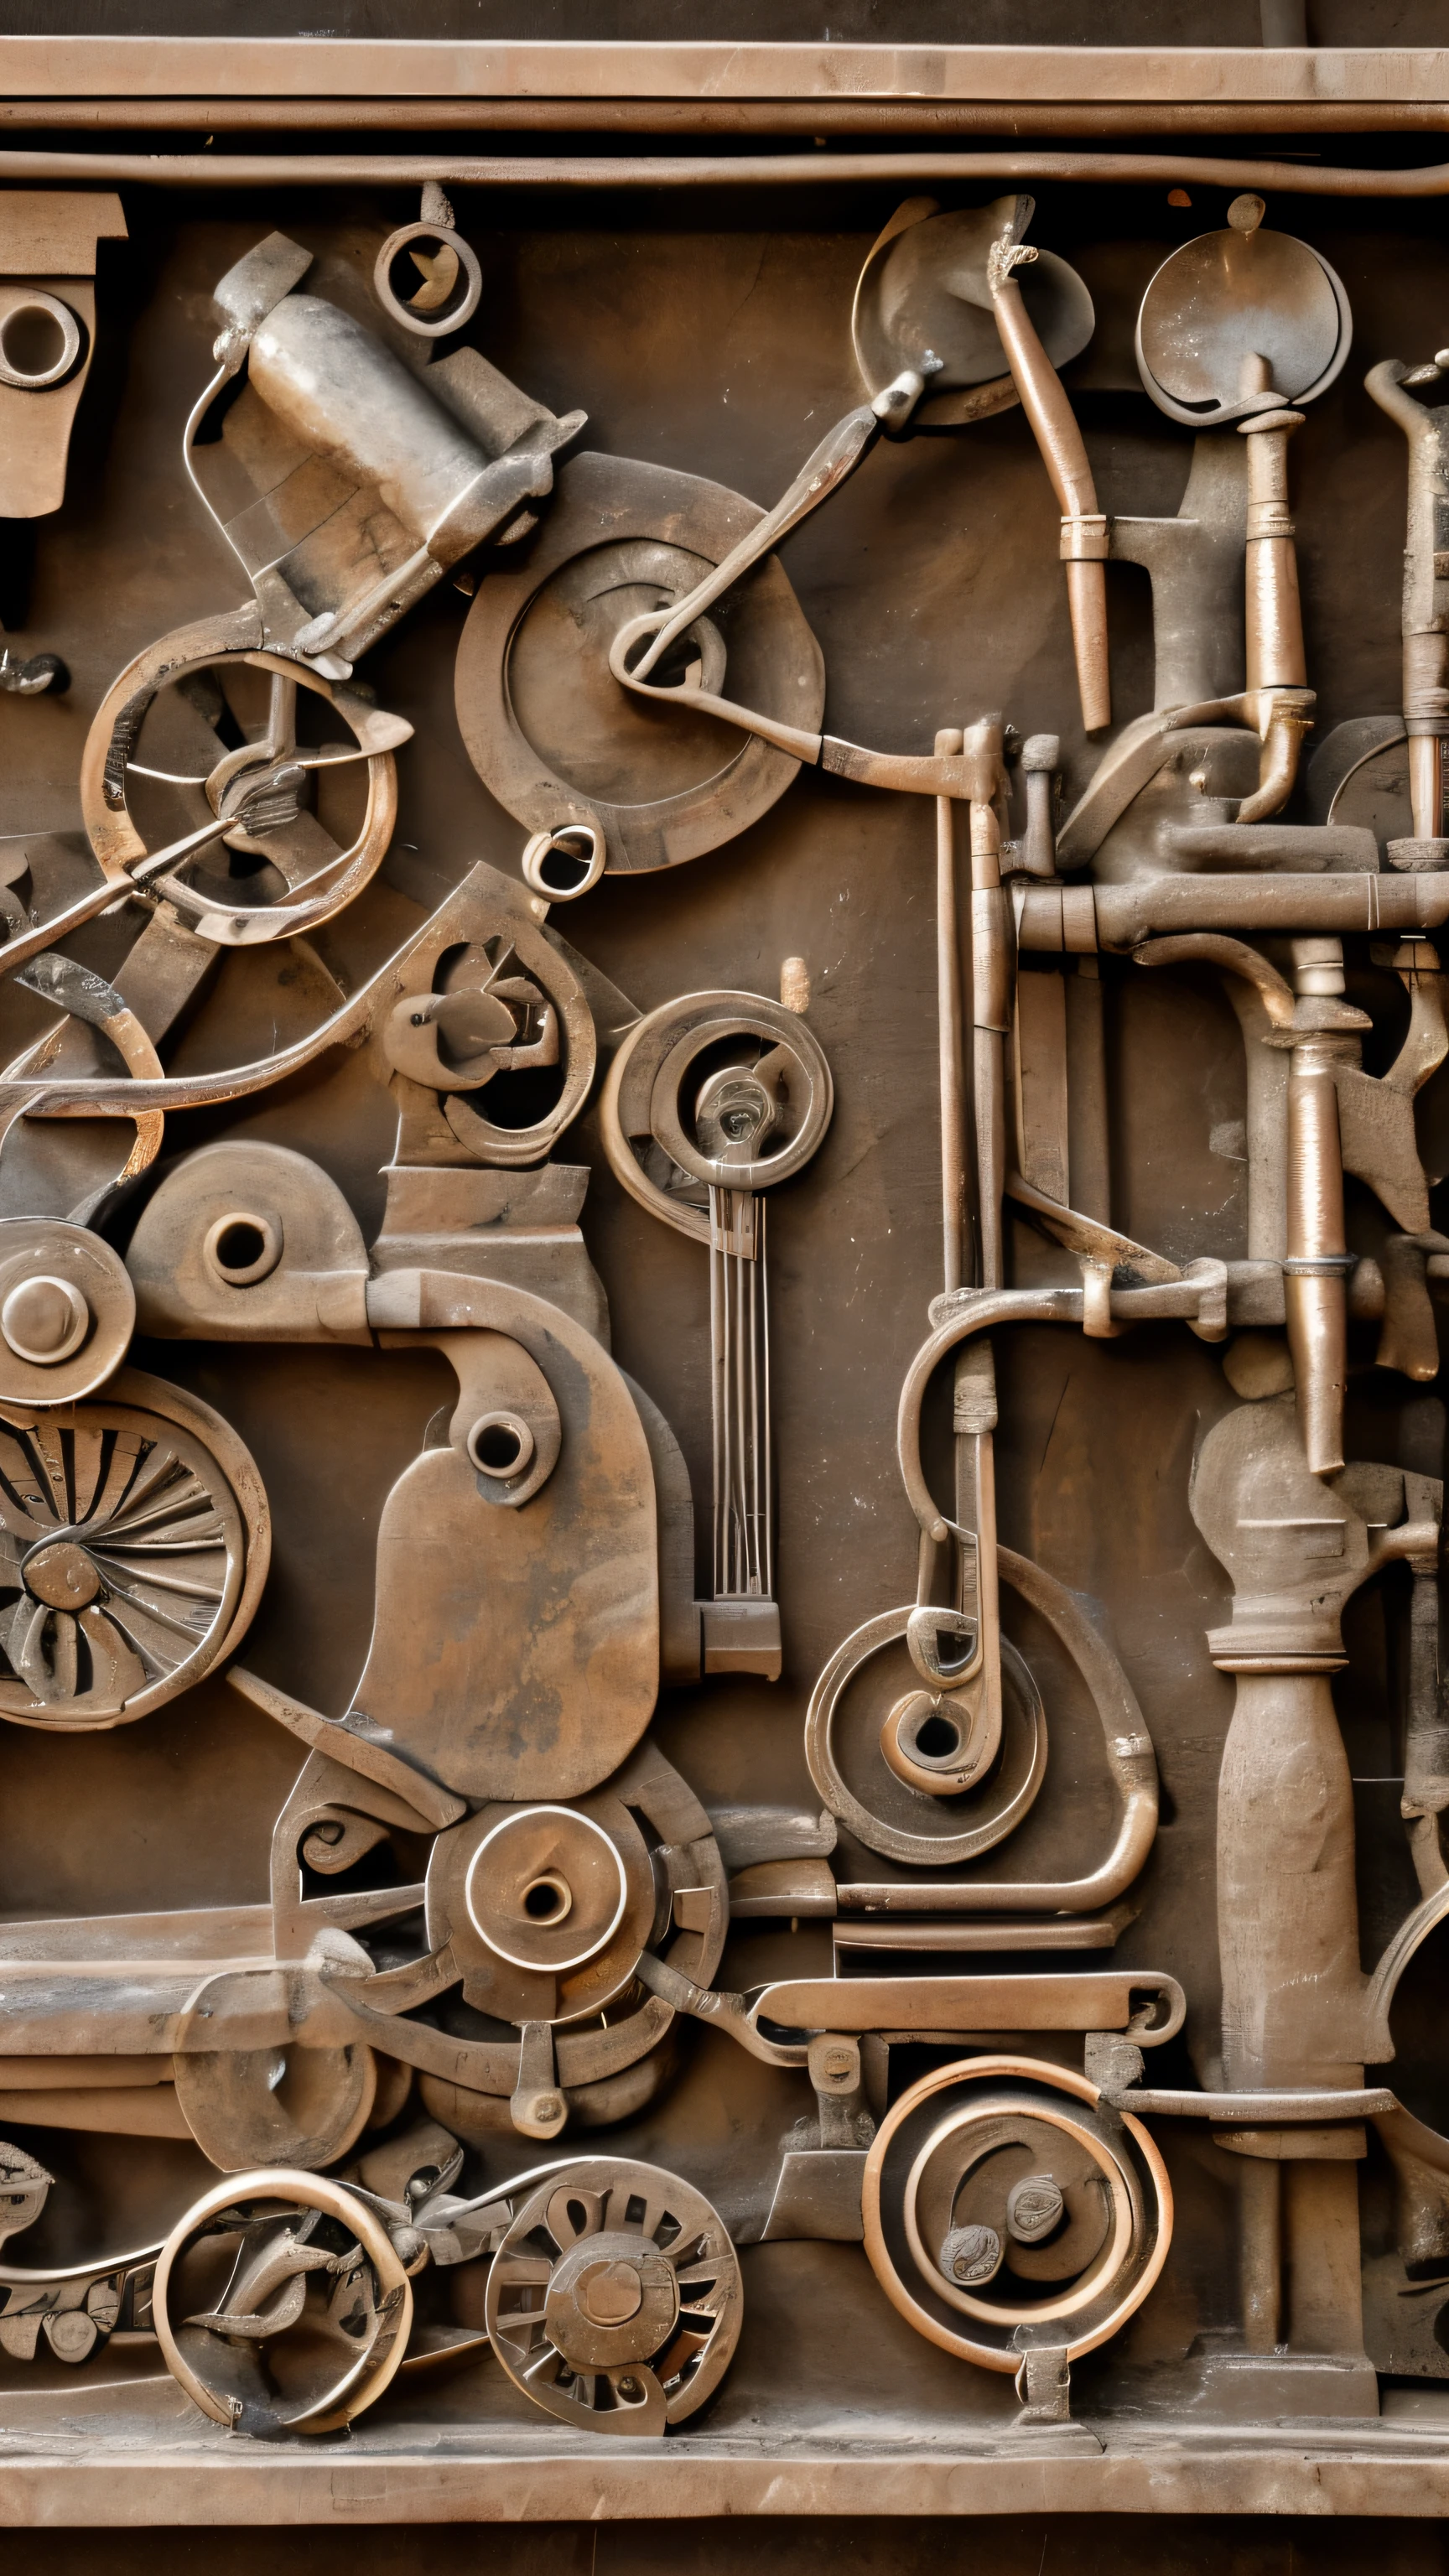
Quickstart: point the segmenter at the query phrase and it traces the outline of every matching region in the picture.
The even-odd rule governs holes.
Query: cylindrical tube
[[[967,1167],[965,1043],[956,876],[954,799],[936,799],[937,891],[937,967],[944,1288],[948,1294],[966,1283]],[[941,758],[960,753],[963,742],[959,728],[937,732],[934,749]]]
[[[1006,1172],[1005,1051],[1009,1024],[1010,958],[1006,896],[1000,882],[998,820],[992,804],[975,800],[970,805],[972,887],[973,1031],[973,1072],[981,1287],[999,1288],[1004,1280],[1003,1199]]]
[[[496,518],[496,507],[485,499],[478,517],[466,507],[466,496],[488,466],[485,453],[426,386],[381,339],[329,300],[293,293],[284,298],[257,329],[250,344],[249,382],[264,403],[302,442],[379,489],[389,509],[419,544],[428,544],[440,529],[439,561],[455,561]]]
[[[993,305],[1002,344],[1021,403],[1041,451],[1063,518],[1063,550],[1067,557],[1068,599],[1084,728],[1090,733],[1111,722],[1105,570],[1107,528],[1098,508],[1095,486],[1081,431],[1067,396],[1027,312],[1019,287],[1008,272],[992,280]]]
[[[1343,1408],[1346,1377],[1346,1297],[1343,1177],[1334,1061],[1344,1058],[1345,1040],[1308,1037],[1294,1047],[1288,1089],[1287,1261],[1285,1265],[1285,1303],[1288,1338],[1295,1373],[1299,1425],[1308,1465],[1315,1474],[1331,1474],[1343,1465]]]
[[[1246,676],[1248,692],[1285,687],[1302,688],[1307,681],[1293,521],[1288,506],[1287,448],[1289,438],[1302,423],[1303,415],[1279,409],[1241,423],[1248,449],[1248,502],[1245,564]]]
[[[1418,733],[1410,736],[1408,744],[1410,796],[1413,834],[1416,839],[1431,840],[1443,837],[1444,791],[1443,737],[1436,733]]]

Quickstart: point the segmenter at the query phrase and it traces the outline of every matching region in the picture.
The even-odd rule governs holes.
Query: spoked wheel
[[[161,1382],[128,1370],[114,1380],[106,1398],[40,1414],[7,1406],[0,1434],[0,1717],[44,1728],[103,1728],[138,1717],[197,1681],[240,1636],[253,1613],[267,1569],[269,1515],[258,1471],[239,1439],[210,1409]]]
[[[241,2175],[207,2193],[179,2222],[157,2262],[153,2299],[156,2332],[171,2373],[207,2416],[230,2427],[267,2435],[282,2431],[331,2432],[381,2397],[401,2362],[411,2324],[413,2299],[405,2268],[377,2214],[344,2187],[300,2171]]]
[[[273,652],[217,648],[204,626],[161,642],[134,661],[115,683],[94,720],[82,764],[82,811],[96,855],[108,872],[128,867],[135,883],[161,893],[200,935],[221,945],[251,945],[313,928],[343,908],[370,881],[386,851],[397,814],[393,750],[412,733],[407,721],[378,712],[363,696]]]
[[[743,2317],[739,2261],[718,2213],[693,2187],[650,2165],[598,2157],[552,2168],[521,2203],[492,2263],[486,2295],[486,2323],[495,2353],[515,2385],[558,2419],[594,2433],[656,2435],[693,2414],[718,2383],[733,2353]]]

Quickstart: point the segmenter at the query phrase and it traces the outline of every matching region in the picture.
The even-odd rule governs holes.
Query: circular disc
[[[743,2310],[739,2261],[727,2231],[711,2204],[688,2183],[651,2165],[602,2156],[545,2169],[519,2206],[489,2269],[484,2315],[494,2352],[510,2380],[549,2414],[591,2433],[657,2435],[691,2415],[718,2384],[738,2342]]]
[[[376,2066],[371,2050],[360,2042],[319,2049],[304,2046],[230,2050],[179,2050],[174,2061],[178,2104],[201,2150],[223,2173],[264,2166],[309,2167],[332,2163],[352,2146],[368,2123],[376,2092]],[[211,1981],[204,2010],[216,2011],[225,1979]],[[244,2003],[247,1991],[242,1977],[234,1989]]]
[[[912,417],[924,426],[965,422],[1008,407],[1018,400],[994,317],[986,274],[988,252],[1002,231],[1002,209],[996,205],[928,217],[886,232],[872,249],[859,281],[851,323],[857,363],[870,394],[876,395],[906,367],[919,368],[929,355],[943,361]],[[1067,263],[1048,251],[1015,271],[1027,310],[1053,365],[1061,367],[1087,346],[1096,324],[1091,298],[1082,280]]]
[[[1351,344],[1351,318],[1345,291],[1334,272],[1315,250],[1295,237],[1259,230],[1246,234],[1230,228],[1194,239],[1169,256],[1150,281],[1139,312],[1136,349],[1143,385],[1160,409],[1185,424],[1235,420],[1262,406],[1262,386],[1243,380],[1255,357],[1266,361],[1270,389],[1291,403],[1313,399],[1338,375]]]
[[[430,1949],[449,1943],[463,1973],[465,2000],[499,2020],[563,2022],[597,2014],[628,1986],[653,1927],[657,1898],[647,1845],[628,1808],[619,1798],[603,1793],[575,1803],[491,1804],[435,1839],[427,1876],[427,1924]]]
[[[646,1015],[627,1032],[609,1068],[600,1103],[601,1136],[611,1168],[625,1190],[660,1220],[704,1243],[711,1241],[708,1213],[651,1176],[635,1147],[661,1146],[697,1199],[714,1179],[722,1186],[761,1188],[802,1168],[823,1137],[833,1111],[833,1087],[827,1059],[801,1017],[768,997],[724,990],[682,996]],[[679,1126],[679,1097],[698,1054],[741,1033],[757,1036],[763,1049],[782,1047],[800,1068],[794,1099],[771,1152],[754,1165],[726,1167],[705,1159]]]
[[[49,1219],[14,1219],[0,1222],[0,1399],[43,1408],[69,1403],[102,1387],[124,1359],[136,1318],[133,1284],[119,1255],[90,1229]],[[43,1291],[46,1278],[79,1294],[85,1313],[76,1312],[77,1330],[52,1343],[57,1358],[42,1357],[46,1341],[61,1321],[59,1293],[54,1317],[45,1310]]]
[[[136,1719],[198,1681],[240,1641],[258,1602],[269,1562],[270,1516],[258,1469],[232,1428],[201,1401],[141,1372],[122,1370],[101,1399],[29,1418],[17,1407],[0,1429],[0,1471],[12,1495],[9,1524],[0,1539],[0,1718],[46,1729],[96,1729]]]
[[[400,738],[359,694],[326,680],[293,657],[234,643],[236,614],[211,618],[162,638],[133,659],[113,682],[91,724],[82,754],[79,785],[82,817],[96,857],[108,871],[138,860],[204,822],[211,800],[253,765],[265,765],[263,711],[275,682],[303,692],[311,719],[318,699],[330,707],[359,750],[329,778],[326,760],[312,774],[302,805],[290,822],[279,812],[255,839],[234,827],[229,846],[243,861],[238,876],[226,842],[212,843],[152,881],[196,935],[222,947],[252,947],[316,928],[346,907],[374,877],[388,848],[397,814],[397,780],[392,748],[367,750],[367,740]],[[241,694],[248,738],[245,750],[225,754],[222,731],[239,721],[227,693]],[[185,685],[217,691],[212,713],[206,715]],[[339,799],[335,833],[325,820],[334,792]],[[133,795],[148,820],[144,832],[132,808]],[[151,748],[148,726],[158,730],[160,755]],[[302,754],[315,763],[322,745]]]
[[[796,774],[796,760],[716,719],[650,702],[619,686],[607,666],[613,638],[632,617],[683,598],[765,514],[739,495],[698,477],[589,452],[561,468],[548,517],[522,570],[489,575],[470,610],[456,663],[456,713],[469,755],[488,788],[529,831],[554,831],[571,822],[594,826],[603,833],[609,871],[652,870],[696,857],[733,837],[770,809]],[[732,589],[690,633],[710,683],[751,708],[808,731],[818,726],[824,709],[823,659],[782,569],[770,556]]]

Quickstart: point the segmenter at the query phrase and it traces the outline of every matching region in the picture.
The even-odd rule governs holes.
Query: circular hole
[[[443,235],[414,235],[393,258],[388,271],[388,283],[395,298],[409,313],[433,326],[456,311],[466,298],[471,284],[456,247]]]
[[[67,361],[68,335],[58,314],[48,306],[37,302],[18,305],[0,323],[0,354],[13,374],[39,383],[57,374]]]
[[[671,689],[689,685],[698,685],[703,675],[702,649],[691,627],[676,637],[647,675],[647,686]],[[624,656],[625,668],[632,673],[652,645],[655,629],[639,635],[627,648]]]
[[[960,1730],[955,1722],[937,1710],[925,1718],[916,1731],[915,1750],[927,1759],[945,1759],[959,1752],[962,1740]]]
[[[556,844],[539,861],[538,875],[549,888],[565,894],[572,892],[581,885],[590,873],[591,856],[580,856],[572,849]]]
[[[208,1230],[203,1247],[204,1257],[214,1276],[229,1288],[247,1287],[260,1281],[274,1269],[281,1257],[282,1241],[280,1224],[254,1212],[239,1210],[220,1216]]]
[[[379,249],[373,272],[375,293],[395,321],[423,337],[439,337],[458,329],[474,314],[481,294],[482,272],[476,255],[458,233],[446,226],[417,222],[392,233]]]
[[[525,1889],[523,1897],[523,1910],[532,1921],[544,1923],[560,1920],[569,1910],[570,1896],[562,1881],[552,1877],[541,1877]]]
[[[535,1453],[535,1438],[525,1422],[510,1414],[499,1412],[482,1417],[473,1425],[467,1440],[467,1454],[477,1470],[484,1475],[502,1481],[521,1475],[529,1466]]]
[[[237,1219],[225,1225],[216,1243],[216,1259],[221,1268],[231,1271],[240,1271],[252,1268],[263,1256],[267,1248],[265,1238],[260,1227],[249,1219]]]

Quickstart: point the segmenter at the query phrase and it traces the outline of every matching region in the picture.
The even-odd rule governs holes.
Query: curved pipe
[[[1199,961],[1214,964],[1250,983],[1260,995],[1269,1021],[1276,1029],[1293,1027],[1295,997],[1291,986],[1272,964],[1249,944],[1227,935],[1207,932],[1164,937],[1139,946],[1132,951],[1134,962],[1145,967]]]
[[[939,1545],[955,1534],[954,1525],[940,1512],[926,1482],[920,1460],[920,1421],[926,1385],[943,1359],[973,1335],[1001,1324],[1039,1322],[1080,1322],[1081,1289],[1048,1290],[1005,1290],[976,1298],[967,1313],[947,1320],[925,1344],[912,1362],[901,1392],[897,1428],[898,1460],[912,1510],[926,1536]]]
[[[1108,539],[1106,521],[1099,512],[1094,480],[1082,435],[1070,402],[1035,329],[1010,268],[1011,252],[999,244],[992,254],[988,272],[997,327],[1019,397],[1034,434],[1062,514],[1062,536],[1078,688],[1084,729],[1091,734],[1111,722],[1105,561]]]
[[[1136,1879],[1149,1856],[1159,1821],[1159,1788],[1154,1749],[1136,1697],[1122,1668],[1067,1588],[1031,1560],[999,1546],[1000,1575],[1048,1623],[1084,1678],[1101,1722],[1107,1766],[1123,1807],[1113,1846],[1097,1869],[1084,1878],[1059,1882],[957,1880],[924,1886],[918,1879],[872,1884],[841,1882],[837,1892],[838,1911],[852,1915],[929,1910],[933,1913],[1080,1912],[1109,1904]]]

